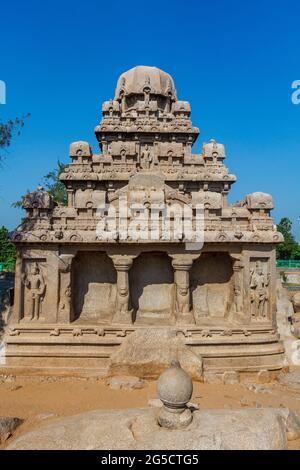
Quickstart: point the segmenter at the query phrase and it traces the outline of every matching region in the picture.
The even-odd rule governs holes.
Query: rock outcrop
[[[14,430],[24,421],[16,417],[8,417],[0,416],[0,444],[2,444],[11,436],[14,431]]]
[[[109,375],[120,375],[120,374],[137,376],[141,378],[152,379],[156,379],[171,363],[173,359],[177,359],[184,370],[189,373],[194,380],[202,381],[202,358],[198,356],[176,336],[176,331],[168,328],[142,328],[130,334],[124,341],[118,350],[111,356],[109,370]]]
[[[292,296],[287,289],[283,287],[280,279],[277,279],[277,321],[278,329],[281,339],[284,343],[286,360],[286,365],[300,365],[300,355],[298,349],[300,342],[297,338],[294,333],[294,327],[293,323],[294,319],[294,310],[292,300]]]
[[[149,450],[224,450],[282,450],[286,448],[288,439],[295,439],[299,434],[299,421],[295,415],[291,415],[288,409],[283,408],[277,409],[268,408],[235,410],[221,410],[193,411],[193,422],[185,429],[171,431],[158,426],[156,419],[157,409],[105,410],[94,411],[71,417],[64,418],[25,434],[17,439],[8,446],[8,450],[25,450],[29,449],[44,450],[74,450],[78,449],[91,450],[134,450],[138,449]]]

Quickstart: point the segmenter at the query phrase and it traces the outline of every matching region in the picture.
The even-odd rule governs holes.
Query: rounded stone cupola
[[[115,100],[121,100],[123,96],[148,93],[152,95],[160,95],[166,97],[170,97],[174,102],[176,99],[176,91],[173,79],[169,74],[156,67],[148,66],[137,66],[121,74],[118,80],[115,92]]]

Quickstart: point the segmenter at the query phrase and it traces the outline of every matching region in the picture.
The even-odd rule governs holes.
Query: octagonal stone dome
[[[143,94],[145,90],[149,91],[151,95],[159,95],[169,97],[175,101],[176,99],[176,91],[173,79],[169,74],[156,67],[148,66],[137,66],[121,74],[118,80],[115,92],[115,100],[120,100],[124,96],[136,94]]]

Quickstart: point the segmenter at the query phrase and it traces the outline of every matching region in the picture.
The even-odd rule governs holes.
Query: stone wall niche
[[[23,272],[21,276],[23,299],[23,307],[22,318],[26,321],[36,321],[45,319],[45,315],[47,308],[47,301],[50,301],[47,297],[46,261],[45,259],[32,258],[34,259],[24,259]]]
[[[268,321],[270,318],[270,279],[271,277],[268,258],[260,257],[250,257],[250,276],[249,280],[250,284],[250,303],[251,321]]]
[[[209,320],[213,318],[215,322],[218,319],[222,320],[228,317],[233,300],[233,274],[232,261],[230,257],[227,253],[203,253],[199,259],[195,261],[191,269],[190,277],[194,317],[197,324],[201,323],[201,321]]]
[[[174,281],[173,270],[170,259],[166,253],[152,253],[143,253],[133,261],[133,265],[129,273],[130,283],[131,304],[133,309],[133,317],[136,322],[150,325],[155,324],[170,324],[174,322]]]
[[[74,320],[78,320],[83,322],[88,321],[96,322],[111,321],[115,309],[116,295],[116,285],[117,279],[116,272],[111,259],[103,252],[82,252],[77,254],[73,261],[72,269],[73,287],[73,299]]]

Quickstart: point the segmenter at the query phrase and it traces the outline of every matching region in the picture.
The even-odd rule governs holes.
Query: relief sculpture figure
[[[250,274],[251,304],[251,314],[253,318],[258,319],[265,319],[267,316],[267,302],[269,298],[268,292],[268,288],[270,280],[270,274],[264,274],[262,266],[258,261],[253,269]]]
[[[46,289],[46,285],[43,276],[37,263],[34,263],[31,274],[23,274],[22,279],[23,283],[29,292],[30,300],[30,320],[38,320],[40,316],[42,303]]]

